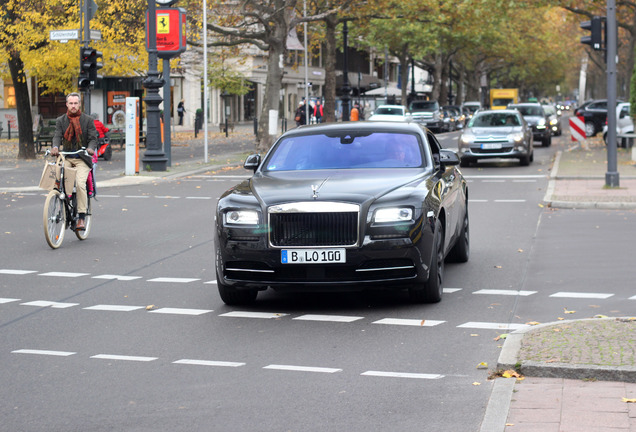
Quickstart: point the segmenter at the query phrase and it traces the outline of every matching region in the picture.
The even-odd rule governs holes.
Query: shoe
[[[77,231],[82,231],[86,229],[85,220],[83,219],[78,219],[75,229]]]

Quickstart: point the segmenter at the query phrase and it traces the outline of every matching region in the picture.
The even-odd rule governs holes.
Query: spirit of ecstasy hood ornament
[[[312,198],[316,201],[318,197],[318,193],[320,189],[325,183],[328,179],[327,177],[326,179],[324,179],[320,185],[311,185],[312,193]]]

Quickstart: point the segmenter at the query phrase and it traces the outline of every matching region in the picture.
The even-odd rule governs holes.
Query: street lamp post
[[[351,89],[348,76],[348,43],[347,39],[348,35],[348,30],[347,21],[345,20],[343,24],[343,51],[344,55],[343,60],[343,85],[341,90],[343,94],[342,99],[342,121],[349,121],[350,119],[349,108],[350,96]]]
[[[147,121],[146,150],[142,159],[144,169],[148,171],[167,171],[167,160],[163,151],[160,127],[160,113],[159,106],[163,101],[159,93],[159,89],[163,86],[164,82],[161,78],[157,68],[158,56],[156,34],[157,25],[156,18],[156,9],[155,0],[148,0],[148,49],[149,57],[147,78],[142,82],[147,91],[147,95],[144,99],[146,106]],[[164,0],[160,3],[165,4],[168,3]]]

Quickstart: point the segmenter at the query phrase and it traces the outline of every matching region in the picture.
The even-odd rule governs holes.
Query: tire
[[[448,256],[448,260],[452,262],[464,263],[469,260],[470,252],[470,244],[469,233],[470,235],[469,224],[468,210],[466,206],[466,209],[459,237],[456,243],[450,251]]]
[[[237,289],[226,285],[222,283],[217,274],[217,285],[219,294],[223,302],[227,305],[244,305],[253,303],[256,299],[258,294],[258,290],[254,289]]]
[[[470,167],[471,163],[471,161],[469,159],[465,158],[461,158],[460,161],[460,167],[467,168],[465,167]]]
[[[56,249],[60,247],[63,241],[66,225],[66,210],[63,202],[59,197],[59,191],[53,190],[47,195],[44,207],[43,216],[43,222],[45,239],[51,248]]]
[[[589,121],[585,123],[585,129],[586,137],[592,137],[596,135],[596,129],[594,123],[590,121]]]
[[[436,303],[441,301],[443,289],[444,263],[444,231],[441,223],[438,219],[435,226],[433,245],[433,253],[429,270],[429,277],[422,287],[418,285],[409,288],[409,296],[411,301],[417,303]]]
[[[109,145],[108,145],[103,155],[103,159],[107,161],[111,160],[112,158],[112,147]]]
[[[522,156],[519,158],[519,162],[520,166],[529,166],[530,162],[530,154],[525,154],[527,155]]]
[[[85,240],[89,236],[92,223],[91,205],[91,201],[90,196],[87,200],[87,210],[85,218],[85,226],[86,226],[85,230],[77,231],[74,232],[79,240]]]

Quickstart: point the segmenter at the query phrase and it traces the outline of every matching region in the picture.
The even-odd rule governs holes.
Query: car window
[[[398,108],[388,107],[379,107],[375,112],[375,114],[390,115],[403,115],[405,111],[401,108],[397,107]]]
[[[411,103],[410,106],[411,111],[417,110],[426,111],[434,111],[439,109],[439,105],[437,101],[417,101]]]
[[[588,109],[607,109],[607,102],[603,101],[604,102],[597,102],[593,103],[588,106]]]
[[[518,116],[512,113],[483,113],[485,114],[478,115],[474,117],[469,124],[469,127],[486,127],[509,126],[520,126],[521,122]]]
[[[543,108],[546,114],[549,115],[555,114],[556,112],[555,108],[551,106],[544,106]]]
[[[346,136],[308,135],[288,137],[277,143],[265,162],[265,171],[284,171],[330,169],[377,168],[397,168],[422,167],[426,165],[426,159],[422,152],[420,140],[417,135],[403,133],[378,132],[363,136]]]

